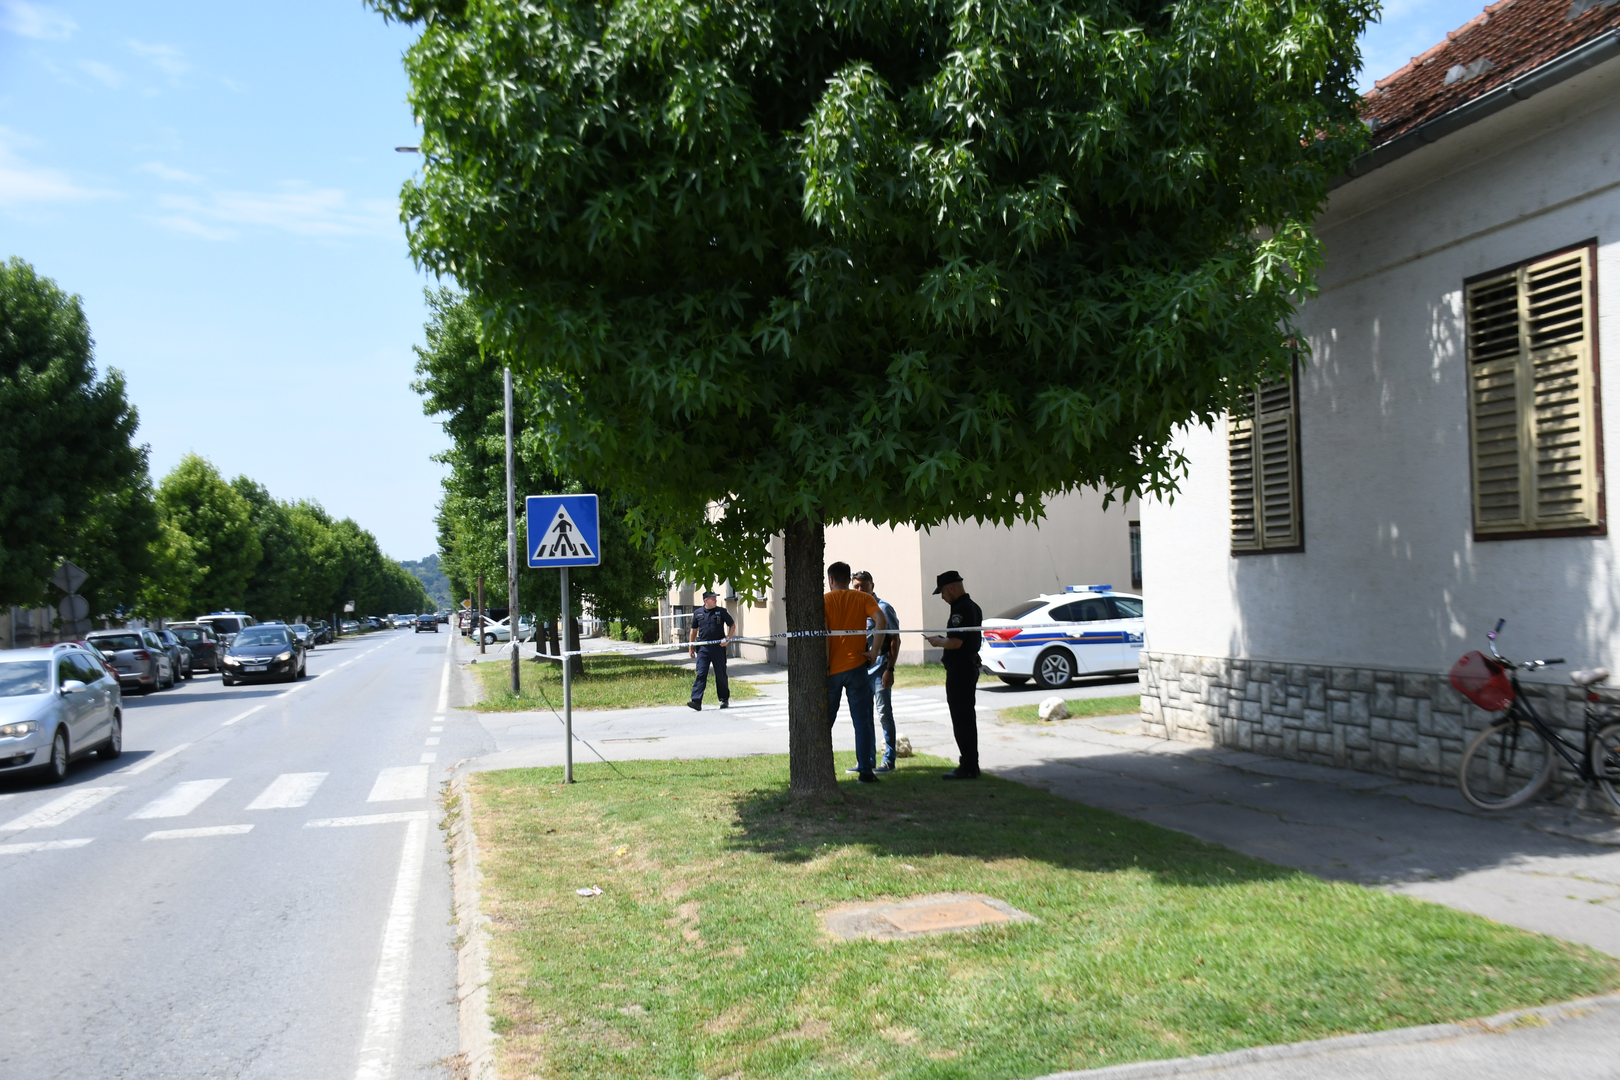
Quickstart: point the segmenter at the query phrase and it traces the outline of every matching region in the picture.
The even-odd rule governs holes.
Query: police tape
[[[730,638],[660,643],[636,643],[616,641],[612,647],[595,650],[576,650],[559,653],[543,652],[536,655],[552,658],[563,656],[583,656],[606,652],[666,651],[674,649],[733,644],[767,644],[779,639],[799,639],[823,637],[870,637],[876,635],[920,634],[934,636],[971,632],[986,633],[1048,628],[1073,628],[1081,624],[1048,622],[993,626],[969,626],[965,627],[838,630],[805,630],[753,635],[737,635]]]

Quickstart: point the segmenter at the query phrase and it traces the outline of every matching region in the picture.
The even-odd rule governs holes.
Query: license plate
[[[243,670],[249,672],[261,672],[267,670],[267,665],[244,665]]]

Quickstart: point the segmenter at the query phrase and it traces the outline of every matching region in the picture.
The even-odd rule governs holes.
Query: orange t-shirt
[[[880,609],[874,597],[859,590],[848,589],[824,593],[824,606],[827,630],[856,630],[865,631],[868,618],[878,613]],[[835,675],[865,664],[866,637],[849,635],[828,637],[828,675]]]

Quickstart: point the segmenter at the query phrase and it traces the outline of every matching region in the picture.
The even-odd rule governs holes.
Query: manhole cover
[[[1018,922],[1036,922],[1034,917],[994,898],[975,894],[948,893],[925,896],[903,901],[872,905],[844,905],[821,914],[824,926],[833,936],[847,940],[862,938],[892,940]]]

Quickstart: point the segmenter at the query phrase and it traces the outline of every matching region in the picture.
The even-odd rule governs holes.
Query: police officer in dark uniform
[[[980,775],[976,724],[975,696],[980,666],[981,633],[977,629],[982,623],[982,611],[966,592],[961,575],[953,570],[938,574],[934,593],[950,604],[947,635],[927,637],[930,644],[943,650],[942,661],[946,670],[946,698],[960,755],[958,768],[944,774],[942,779],[953,780],[977,779]]]
[[[696,675],[688,706],[695,711],[700,711],[710,666],[714,669],[719,707],[725,710],[729,705],[729,688],[726,667],[726,649],[735,631],[734,619],[725,608],[717,606],[717,593],[706,590],[703,594],[703,608],[694,612],[690,635],[689,656],[696,658]]]

